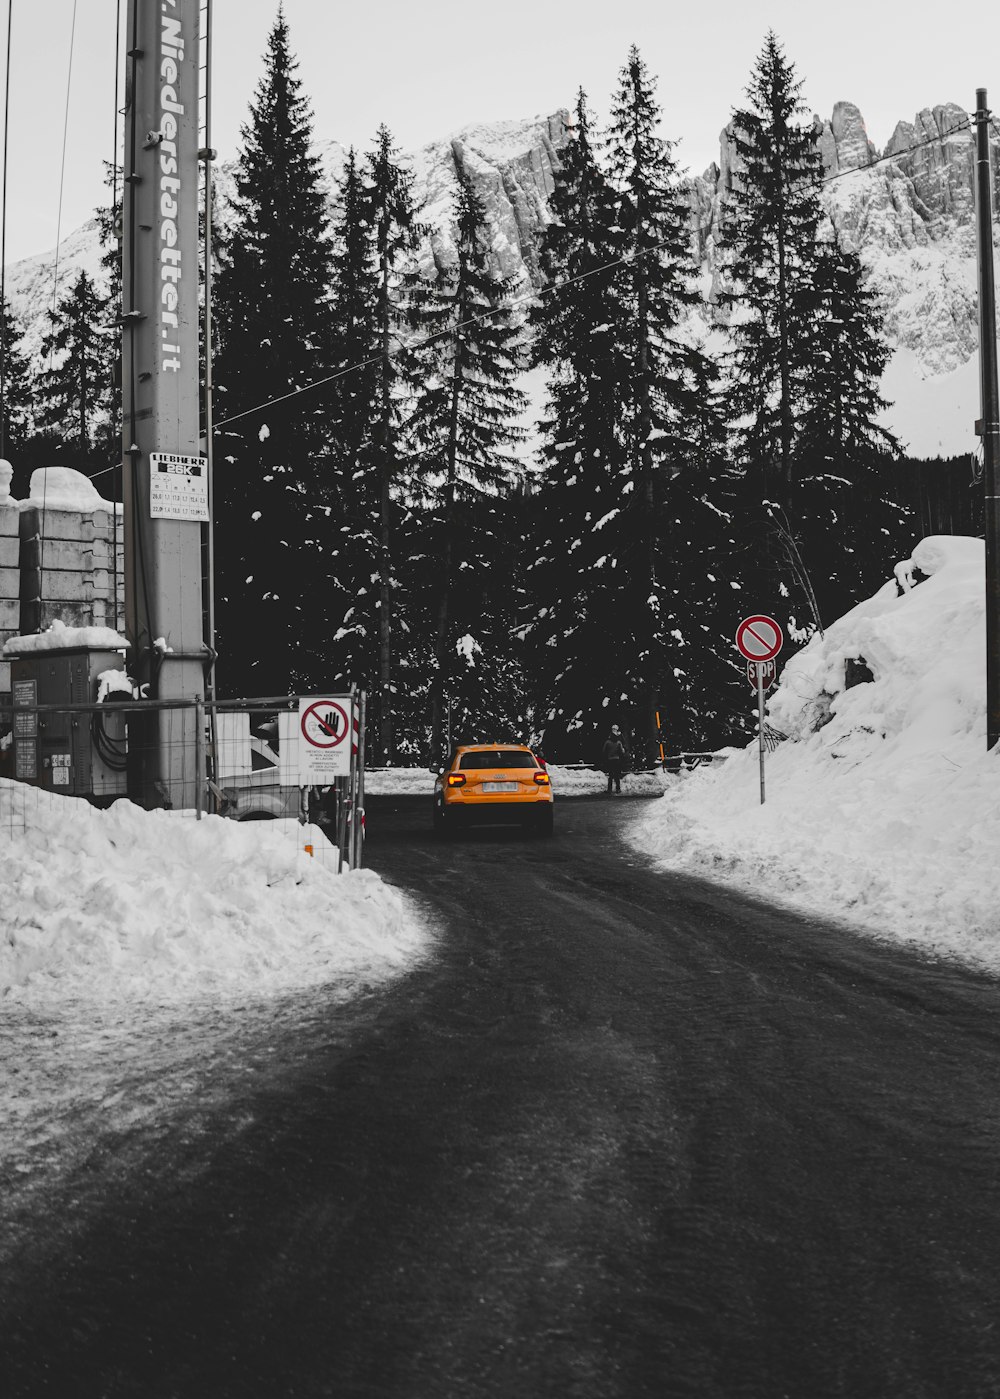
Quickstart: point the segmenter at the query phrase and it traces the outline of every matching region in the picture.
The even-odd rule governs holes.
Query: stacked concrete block
[[[105,509],[53,509],[30,504],[20,508],[20,632],[25,635],[44,630],[57,618],[69,627],[105,627],[121,632],[124,627],[124,543],[121,516],[116,521],[112,505]]]
[[[7,499],[6,504],[0,495],[0,698],[10,693],[10,662],[3,657],[4,642],[20,633],[19,512],[16,505]]]

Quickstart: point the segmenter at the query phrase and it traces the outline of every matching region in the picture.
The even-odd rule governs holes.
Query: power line
[[[64,119],[64,125],[60,174],[53,285],[52,317],[55,319],[59,269],[62,215],[69,116],[77,11],[77,0],[74,0],[71,24]],[[51,371],[52,354],[50,353],[49,367]]]
[[[661,250],[667,245],[665,241],[598,266],[587,271],[515,298],[506,305],[467,319],[444,331],[407,342],[405,348],[418,348],[509,311],[526,302],[535,302],[541,297],[578,283],[592,276],[617,268]],[[340,369],[332,374],[236,414],[221,419],[214,425],[219,429],[327,385],[346,375],[378,363],[382,355],[376,355]],[[972,118],[966,117],[963,122],[936,135],[915,143],[905,150],[881,157],[863,166],[853,167],[817,181],[817,185],[826,185],[853,174],[863,173],[890,160],[898,160],[915,151],[940,141],[970,126]],[[711,233],[714,223],[690,229],[690,236],[697,237]]]
[[[60,174],[53,284],[52,313],[52,346],[49,357],[49,373],[51,373],[55,349],[55,332],[62,216],[68,131],[77,11],[77,0],[73,2],[66,87],[63,141]],[[41,582],[44,570],[45,536],[43,531],[39,545],[39,594],[44,597]],[[45,474],[43,487],[42,504],[44,510],[47,500],[48,473]],[[42,624],[42,609],[40,603],[37,624],[39,632]]]
[[[8,0],[8,15],[5,83],[2,198],[0,202],[0,316],[2,320],[0,324],[0,459],[6,458],[6,421],[7,417],[6,384],[7,358],[6,271],[7,186],[11,48],[13,0]]]
[[[852,174],[865,172],[889,161],[897,160],[927,146],[941,142],[951,135],[970,128],[973,119],[967,116],[962,122],[936,135],[916,143],[902,151],[886,154],[871,161],[866,165],[854,167],[819,180],[818,185],[825,185]]]

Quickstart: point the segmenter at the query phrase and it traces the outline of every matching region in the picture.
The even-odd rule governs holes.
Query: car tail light
[[[464,773],[453,773],[448,775],[447,784],[450,787],[459,787],[466,784],[466,777]]]
[[[539,771],[534,773],[534,782],[540,786],[546,786],[550,785],[550,779],[547,773]]]

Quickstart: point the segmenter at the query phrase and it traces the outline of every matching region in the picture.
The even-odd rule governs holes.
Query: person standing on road
[[[619,726],[612,725],[610,733],[603,746],[603,767],[607,774],[607,794],[611,795],[613,782],[616,793],[621,794],[621,780],[627,753]]]

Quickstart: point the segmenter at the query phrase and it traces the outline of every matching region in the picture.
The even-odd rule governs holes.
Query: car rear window
[[[537,766],[534,756],[530,752],[519,750],[497,749],[493,750],[471,752],[461,755],[459,766],[461,770],[504,768],[533,768]]]

